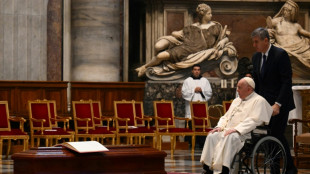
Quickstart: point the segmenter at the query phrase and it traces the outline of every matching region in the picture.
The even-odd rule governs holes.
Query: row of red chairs
[[[194,152],[195,142],[195,136],[206,136],[211,129],[208,110],[208,106],[206,102],[192,102],[191,107],[193,115],[192,119],[176,117],[174,114],[173,102],[164,100],[160,101],[154,101],[154,117],[146,116],[144,114],[142,102],[132,101],[114,101],[115,117],[108,117],[102,116],[101,110],[100,101],[94,101],[90,100],[84,101],[72,101],[74,125],[75,129],[70,129],[69,124],[71,117],[62,117],[57,115],[56,106],[56,102],[52,100],[37,100],[33,101],[29,101],[29,112],[31,147],[36,142],[36,146],[40,146],[41,139],[45,141],[45,146],[51,146],[60,140],[67,141],[78,141],[87,139],[101,141],[108,138],[111,139],[111,144],[115,144],[116,137],[116,144],[120,144],[121,137],[126,137],[126,144],[134,144],[133,140],[137,143],[141,144],[146,137],[151,137],[154,146],[161,150],[162,136],[170,136],[171,144],[171,150],[172,158],[175,149],[177,136],[192,136],[192,153]],[[2,154],[2,146],[4,138],[8,140],[8,154],[12,139],[20,139],[24,141],[24,150],[28,148],[28,144],[29,136],[24,130],[23,126],[26,120],[19,117],[9,117],[8,103],[5,101],[0,101],[0,154]],[[175,119],[186,121],[186,128],[176,128]],[[16,121],[20,122],[20,129],[11,129],[9,121]],[[189,121],[192,121],[192,129],[189,129]],[[62,122],[63,127],[58,126],[58,122]],[[155,121],[155,125],[150,124]]]

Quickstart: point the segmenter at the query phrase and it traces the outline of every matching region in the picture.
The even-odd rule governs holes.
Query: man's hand
[[[221,128],[217,127],[218,128],[214,128],[214,129],[210,131],[210,133],[219,132],[221,131]]]
[[[232,128],[233,129],[226,130],[224,136],[226,136],[232,133],[237,132],[237,130]]]
[[[272,116],[278,115],[280,112],[280,106],[278,104],[274,104],[272,107],[273,111]]]
[[[195,93],[199,93],[203,91],[202,90],[200,87],[196,87],[195,89]]]

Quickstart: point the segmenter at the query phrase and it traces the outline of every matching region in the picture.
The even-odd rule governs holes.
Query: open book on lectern
[[[65,143],[54,145],[56,146],[60,146],[65,147],[72,150],[77,152],[80,153],[88,153],[99,152],[110,151],[107,148],[100,143],[96,141],[82,141],[78,142],[63,142]]]

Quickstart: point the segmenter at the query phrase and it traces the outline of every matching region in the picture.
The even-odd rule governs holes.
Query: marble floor
[[[173,174],[174,173],[186,173],[197,174],[201,174],[203,170],[202,167],[201,163],[199,162],[202,150],[201,149],[197,150],[196,148],[193,158],[190,151],[191,150],[176,150],[173,159],[171,159],[170,151],[164,151],[168,154],[165,160],[165,168],[166,172]],[[298,169],[298,174],[310,174],[310,169]]]
[[[170,151],[166,149],[167,156],[165,160],[165,169],[167,173],[174,174],[186,173],[195,174],[199,174],[203,172],[202,167],[199,161],[202,150],[200,149],[196,149],[194,155],[192,156],[190,152],[190,150],[176,150],[173,159],[171,159]],[[14,173],[13,168],[13,159],[12,161],[10,157],[7,159],[2,159],[0,162],[0,173],[3,174],[12,174]],[[298,174],[310,174],[310,169],[298,169]]]

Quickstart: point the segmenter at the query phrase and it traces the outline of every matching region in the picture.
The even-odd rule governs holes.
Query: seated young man
[[[237,87],[237,91],[240,97],[234,99],[229,109],[224,116],[221,117],[216,127],[208,134],[202,153],[201,157],[200,162],[202,162],[205,173],[209,174],[213,173],[215,174],[220,173],[225,174],[229,174],[230,167],[235,154],[240,151],[244,144],[245,139],[250,138],[250,132],[258,126],[265,122],[268,123],[273,112],[272,108],[266,100],[262,97],[254,92],[255,86],[254,80],[248,77],[244,77],[238,82]]]

